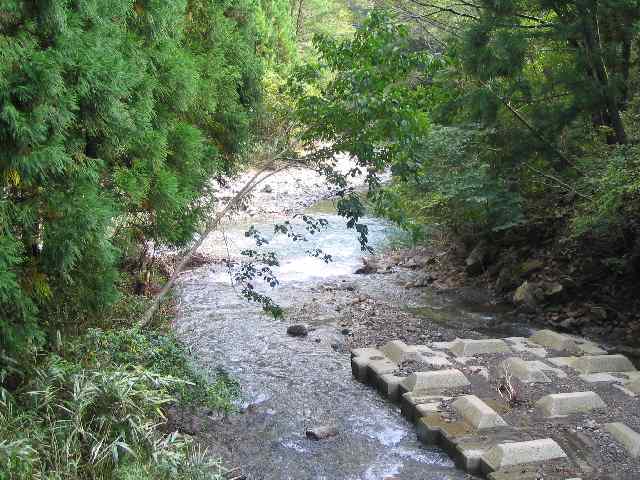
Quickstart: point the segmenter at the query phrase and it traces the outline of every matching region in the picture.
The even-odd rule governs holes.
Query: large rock
[[[568,457],[562,449],[552,438],[521,442],[504,443],[495,446],[483,454],[481,458],[482,461],[488,471],[493,471],[501,469],[505,467],[548,461]]]
[[[338,428],[333,425],[321,425],[323,426],[318,426],[308,429],[305,433],[307,438],[314,440],[321,440],[329,438],[338,435]]]
[[[521,305],[533,308],[537,306],[542,298],[542,294],[540,289],[538,285],[532,282],[524,281],[518,288],[515,292],[513,296],[513,302],[518,305]]]
[[[548,417],[566,416],[577,413],[583,413],[598,409],[606,409],[606,405],[600,397],[594,392],[589,391],[587,392],[579,392],[550,394],[543,397],[536,402],[536,407],[541,410],[544,415]]]
[[[308,334],[308,328],[306,325],[300,324],[293,324],[295,325],[290,325],[287,329],[287,334],[291,335],[289,336],[300,337],[307,336]]]
[[[490,259],[490,250],[488,244],[484,241],[480,241],[471,252],[465,261],[466,271],[469,275],[479,275],[484,271]]]

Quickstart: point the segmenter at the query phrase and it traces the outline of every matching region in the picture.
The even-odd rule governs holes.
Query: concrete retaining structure
[[[587,392],[579,392],[552,394],[546,396],[542,398],[536,403],[536,407],[542,411],[546,417],[565,416],[576,413],[587,412],[596,409],[605,409],[606,406],[602,399],[594,392],[589,391]]]
[[[481,463],[486,474],[507,467],[540,462],[568,457],[561,447],[551,438],[521,442],[498,444],[481,456]]]
[[[495,411],[479,398],[474,395],[459,396],[451,405],[457,413],[478,430],[508,425]]]
[[[471,473],[483,475],[492,480],[524,480],[540,478],[547,480],[565,480],[573,478],[588,480],[601,479],[592,474],[604,465],[592,466],[599,453],[595,448],[608,448],[599,437],[586,438],[594,431],[605,430],[628,451],[629,460],[640,457],[640,435],[621,421],[620,412],[632,410],[637,400],[634,391],[640,392],[640,374],[625,356],[607,354],[603,349],[585,340],[544,330],[528,339],[523,337],[482,340],[457,339],[453,342],[433,342],[426,345],[408,345],[400,341],[389,342],[380,348],[357,349],[352,351],[352,371],[355,378],[378,389],[381,395],[400,405],[402,413],[415,424],[418,437],[425,443],[438,445],[448,452],[458,466]],[[640,478],[640,466],[629,475],[614,478],[623,480]],[[552,352],[565,352],[567,356],[547,358],[547,348]],[[416,364],[402,365],[412,359]]]

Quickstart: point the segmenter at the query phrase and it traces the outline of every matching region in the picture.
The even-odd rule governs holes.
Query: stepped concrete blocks
[[[546,395],[536,402],[536,406],[545,416],[550,417],[566,416],[576,413],[583,413],[598,409],[606,409],[606,406],[602,399],[594,392],[589,391],[587,392],[582,392],[562,393]]]
[[[572,356],[568,356],[570,357],[557,357],[549,358],[548,361],[554,365],[558,367],[572,367],[573,363],[579,357]]]
[[[506,342],[500,339],[473,340],[465,339],[456,339],[450,347],[449,350],[457,356],[460,357],[464,357],[476,355],[500,353],[507,353],[512,352]]]
[[[443,418],[439,413],[422,417],[417,420],[416,426],[418,437],[422,442],[429,444],[438,444],[444,449],[450,452],[454,450],[456,444],[455,439],[463,438],[467,437],[473,433],[473,428],[465,422],[453,422],[448,419]]]
[[[403,377],[399,377],[393,374],[385,374],[381,375],[377,383],[378,389],[384,397],[396,402],[400,401],[400,384],[403,380]]]
[[[543,347],[539,346],[536,344],[530,344],[527,338],[523,337],[509,337],[504,339],[509,343],[512,350],[517,353],[530,353],[538,357],[543,358],[547,357],[547,350]]]
[[[501,365],[500,371],[512,375],[523,383],[549,383],[551,381],[545,373],[532,362],[528,362],[516,357],[511,357],[502,362]]]
[[[457,451],[457,455],[455,455],[455,462],[458,467],[463,469],[470,473],[479,473],[481,469],[481,456],[486,452],[486,448],[478,447],[474,445],[467,445],[461,444],[456,447]]]
[[[369,360],[367,365],[366,382],[372,385],[377,385],[379,379],[382,375],[394,373],[397,369],[397,364],[385,357],[371,357]]]
[[[383,352],[376,348],[359,348],[351,350],[351,357],[364,357],[368,358],[378,356],[384,356]]]
[[[457,398],[451,405],[456,412],[467,422],[479,430],[498,427],[508,425],[495,411],[479,398],[474,395],[465,395]]]
[[[609,433],[619,442],[623,445],[632,458],[636,458],[640,457],[640,433],[633,430],[623,423],[619,422],[605,424],[604,428]]]
[[[437,404],[439,406],[442,400],[449,399],[451,398],[435,395],[427,395],[418,393],[408,392],[401,395],[401,412],[409,421],[414,421],[425,413],[425,409],[424,405],[430,405]]]
[[[367,367],[370,360],[375,359],[380,360],[384,359],[384,355],[380,350],[373,348],[360,348],[351,350],[351,362],[352,372],[355,378],[362,382],[366,382]]]
[[[635,371],[636,369],[628,358],[623,355],[616,354],[618,355],[597,355],[577,357],[576,359],[571,362],[570,366],[576,370],[583,374],[610,372],[622,372]]]
[[[462,387],[471,384],[461,371],[454,369],[441,370],[426,372],[415,372],[405,379],[401,384],[401,389],[405,392],[423,392],[428,391]]]
[[[530,341],[543,346],[555,350],[562,351],[577,352],[577,345],[573,338],[566,335],[560,334],[551,330],[546,329],[540,330],[530,337]]]
[[[580,379],[588,383],[612,382],[622,382],[621,379],[610,374],[611,373],[601,373],[585,374],[579,375]]]
[[[625,383],[624,387],[630,391],[636,394],[640,394],[640,379],[636,379]]]
[[[586,340],[585,342],[578,344],[577,347],[578,351],[586,355],[607,355],[608,353],[607,351],[601,348],[595,344]]]
[[[541,361],[536,360],[526,362],[531,366],[539,369],[544,372],[550,372],[558,378],[567,378],[567,374],[561,369],[552,367]]]
[[[358,381],[362,382],[366,382],[367,367],[370,360],[366,357],[360,356],[362,357],[352,357],[351,362],[352,374]]]
[[[392,361],[398,364],[404,361],[411,360],[419,360],[420,356],[415,346],[406,345],[402,340],[395,340],[386,343],[381,349],[384,354]]]
[[[483,470],[487,473],[499,470],[505,467],[535,463],[558,459],[568,457],[562,449],[553,439],[548,438],[546,439],[534,440],[530,441],[506,443],[499,444],[490,449],[482,455],[481,460],[483,466]]]
[[[441,411],[441,406],[440,402],[433,402],[429,403],[424,403],[415,405],[416,417],[418,418],[430,415],[436,414]]]

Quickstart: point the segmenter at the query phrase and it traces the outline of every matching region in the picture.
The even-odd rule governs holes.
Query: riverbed
[[[222,456],[228,463],[240,466],[249,479],[274,479],[377,480],[399,478],[405,480],[468,479],[439,448],[426,447],[417,440],[414,429],[393,406],[375,392],[352,379],[348,348],[399,338],[409,342],[479,336],[500,315],[491,308],[466,305],[459,293],[443,294],[424,288],[407,288],[407,282],[417,274],[411,269],[393,268],[371,275],[355,275],[363,255],[355,234],[334,211],[331,201],[325,201],[306,211],[311,215],[328,220],[328,227],[304,241],[293,242],[284,235],[274,235],[274,224],[282,218],[246,218],[228,223],[206,241],[200,253],[237,262],[243,249],[256,248],[255,241],[244,234],[251,225],[269,242],[260,248],[279,253],[280,265],[273,269],[280,283],[277,287],[255,286],[284,308],[284,318],[276,320],[242,297],[225,261],[213,263],[183,274],[176,290],[178,308],[177,331],[192,349],[195,363],[209,371],[223,370],[239,382],[243,391],[240,412],[217,423],[204,434],[214,454]],[[367,216],[370,245],[380,252],[398,232],[387,221]],[[305,430],[318,425],[336,425],[339,435],[319,442],[305,438]],[[303,323],[311,329],[308,335],[297,339],[286,334],[288,324]],[[306,253],[318,247],[333,258],[329,264]],[[292,221],[298,232],[305,229],[300,217]]]

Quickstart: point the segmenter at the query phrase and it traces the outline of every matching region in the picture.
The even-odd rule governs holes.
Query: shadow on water
[[[257,306],[247,303],[234,289],[224,268],[219,265],[209,265],[183,275],[177,291],[179,306],[177,330],[194,349],[196,362],[204,368],[214,369],[221,368],[240,381],[243,389],[244,413],[234,416],[224,427],[225,449],[252,479],[279,479],[376,480],[397,475],[404,480],[464,479],[466,475],[455,468],[449,458],[439,449],[425,447],[417,441],[413,427],[401,417],[399,411],[368,388],[352,380],[348,355],[332,350],[330,342],[291,338],[286,333],[286,324],[266,316]],[[280,287],[270,292],[273,298],[285,308],[306,302],[313,302],[321,285],[329,281],[359,281],[352,273],[363,255],[353,232],[347,230],[342,219],[335,215],[331,202],[324,202],[309,210],[311,214],[322,215],[330,221],[328,228],[307,242],[294,242],[272,235],[274,225],[265,223],[255,226],[270,239],[269,248],[278,251],[282,263],[276,272],[281,282]],[[206,254],[235,256],[243,249],[255,245],[243,235],[249,224],[227,225],[222,234],[206,243]],[[340,433],[336,437],[318,442],[307,440],[304,435],[306,427],[319,424],[337,424]],[[393,228],[381,219],[366,218],[373,246],[381,246]],[[335,257],[329,265],[305,254],[306,250],[318,247]],[[433,304],[427,313],[435,319],[441,311],[441,321],[448,321],[442,305]],[[377,281],[379,290],[385,286]]]

